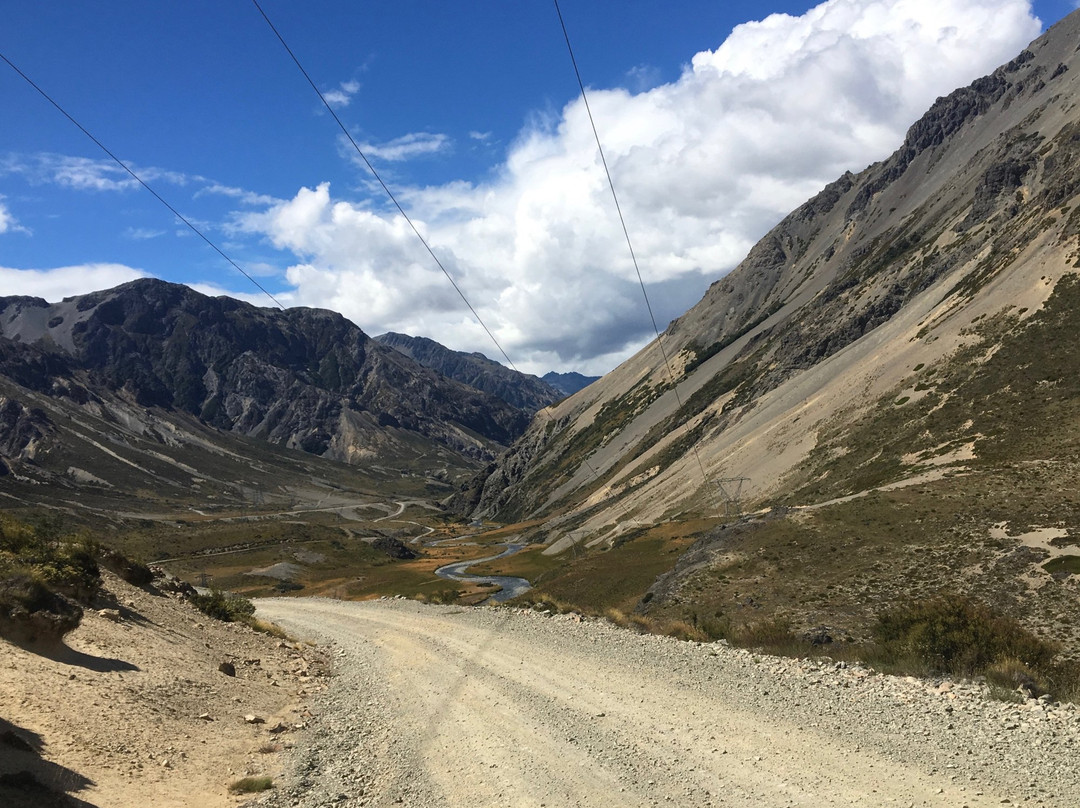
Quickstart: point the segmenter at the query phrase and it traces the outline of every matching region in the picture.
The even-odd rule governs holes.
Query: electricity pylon
[[[749,477],[740,477],[717,478],[717,483],[725,506],[724,511],[726,516],[738,516],[741,512],[741,497],[743,486],[751,481]]]

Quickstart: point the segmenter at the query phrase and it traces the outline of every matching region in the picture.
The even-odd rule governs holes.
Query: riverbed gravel
[[[983,684],[886,676],[857,665],[762,655],[716,643],[696,643],[633,633],[600,620],[517,609],[434,606],[398,599],[358,603],[313,599],[259,600],[258,615],[332,648],[335,672],[331,686],[310,705],[313,714],[274,790],[251,803],[269,808],[328,806],[654,806],[900,806],[1080,805],[1080,715],[1075,705],[1028,699],[1019,704],[992,700]]]

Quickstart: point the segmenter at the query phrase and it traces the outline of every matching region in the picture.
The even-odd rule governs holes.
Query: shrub
[[[23,640],[58,639],[79,625],[83,611],[76,601],[87,603],[98,593],[101,581],[95,557],[97,545],[88,539],[65,540],[60,537],[58,524],[54,521],[34,527],[0,516],[0,632]]]
[[[132,559],[113,549],[101,548],[98,554],[100,564],[117,575],[128,583],[140,587],[149,585],[154,579],[153,573],[147,565]]]
[[[40,639],[57,640],[80,624],[83,612],[80,606],[71,599],[53,591],[31,570],[16,569],[0,576],[0,633],[20,640],[35,641]]]
[[[238,794],[249,793],[256,793],[268,790],[273,787],[272,777],[267,776],[260,776],[256,777],[245,777],[231,784],[227,789],[232,793]]]
[[[992,696],[1004,701],[1021,701],[1026,696],[1035,697],[1047,692],[1047,681],[1028,666],[1019,660],[1011,658],[991,663],[984,672]]]
[[[254,604],[248,599],[233,593],[228,593],[218,589],[214,589],[207,595],[197,594],[190,597],[191,602],[202,612],[208,616],[226,622],[248,622],[255,612]]]
[[[1046,675],[1049,681],[1049,689],[1059,700],[1080,703],[1080,662],[1073,660],[1057,662]]]
[[[902,605],[880,615],[874,630],[878,653],[887,661],[918,660],[934,673],[962,676],[980,675],[996,664],[1021,664],[1033,672],[1049,670],[1056,648],[1021,627],[1017,621],[995,614],[988,607],[965,598],[954,596],[942,596],[935,599]]]
[[[99,548],[94,542],[84,537],[67,540],[60,539],[55,529],[36,528],[5,519],[0,521],[0,576],[9,574],[16,569],[30,571],[37,580],[50,589],[85,603],[90,601],[100,589],[100,573],[95,559]]]
[[[777,655],[798,656],[808,655],[812,649],[809,641],[795,633],[789,618],[782,616],[777,616],[730,629],[727,638],[732,645],[745,648],[750,648]]]

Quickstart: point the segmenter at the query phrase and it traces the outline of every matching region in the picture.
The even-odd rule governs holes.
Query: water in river
[[[444,579],[477,583],[490,583],[503,587],[491,596],[490,600],[501,603],[506,601],[531,589],[531,585],[529,581],[523,578],[504,576],[487,576],[470,574],[465,571],[471,566],[512,555],[523,549],[527,545],[521,544],[507,544],[505,551],[493,556],[445,565],[435,570],[437,576]]]

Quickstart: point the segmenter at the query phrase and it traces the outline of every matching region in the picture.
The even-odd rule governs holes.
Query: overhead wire
[[[517,367],[501,344],[479,314],[394,194],[375,168],[257,0],[251,0],[255,7],[328,111],[372,175],[400,214],[511,368],[517,371]],[[248,280],[282,310],[285,308],[280,301],[156,190],[123,161],[50,95],[4,54],[0,51],[0,58],[37,92],[125,172],[230,265]],[[655,317],[640,270],[598,133],[558,1],[554,0],[555,6],[610,189],[659,347],[673,384],[674,375],[660,336]],[[599,475],[586,458],[584,463],[598,480]],[[676,400],[683,406],[677,389],[674,389]],[[698,456],[703,476],[708,479],[701,461]]]
[[[404,219],[475,318],[512,368],[517,371],[516,367],[493,333],[485,323],[433,249],[368,158],[295,54],[257,0],[252,0],[253,4],[335,121],[367,168]]]
[[[558,0],[553,0],[556,11],[587,115],[594,137],[601,162],[636,275],[646,306],[659,349],[669,376],[678,407],[682,408],[683,404],[676,381],[672,365],[665,349],[643,278],[637,258],[605,154],[571,42],[568,31]],[[704,480],[708,484],[710,479],[694,443],[692,450]]]
[[[405,220],[433,260],[452,285],[465,304],[512,369],[517,371],[517,367],[456,282],[394,194],[370,161],[287,42],[257,0],[251,0],[254,6],[327,110],[359,156],[368,170],[376,180],[399,213]],[[585,457],[583,463],[597,481],[601,481],[599,473]],[[621,500],[616,500],[628,517],[632,519],[630,512]],[[546,408],[542,411],[549,419],[554,420]]]
[[[112,160],[164,206],[219,255],[260,290],[281,309],[285,308],[270,292],[217,245],[124,162],[120,159],[96,137],[4,54],[0,52],[0,59],[8,65],[37,92],[104,152]]]

